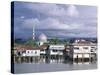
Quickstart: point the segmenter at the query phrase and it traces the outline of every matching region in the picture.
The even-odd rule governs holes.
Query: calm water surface
[[[57,63],[53,64],[41,64],[27,63],[23,63],[19,64],[15,64],[15,65],[14,69],[15,73],[30,73],[43,72],[49,72],[60,71],[64,71],[77,70],[84,70],[93,69],[97,69],[97,64],[65,64],[61,63],[55,64]]]

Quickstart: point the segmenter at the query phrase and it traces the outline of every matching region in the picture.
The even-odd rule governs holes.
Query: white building
[[[50,63],[60,63],[64,61],[63,57],[63,53],[65,49],[65,46],[63,45],[50,45],[49,48],[49,53],[50,59]]]
[[[45,45],[41,45],[40,47],[41,51],[40,49],[40,55],[46,55],[46,52],[48,45],[44,44]]]
[[[40,56],[40,49],[38,48],[33,48],[32,46],[28,46],[24,45],[26,46],[22,45],[24,46],[21,45],[19,46],[17,46],[16,52],[17,56]]]
[[[40,56],[40,49],[27,49],[23,54],[22,56]]]
[[[50,54],[51,55],[63,55],[63,50],[64,52],[65,46],[63,45],[51,45],[49,46]]]
[[[94,43],[88,41],[82,40],[76,40],[72,45],[71,49],[73,50],[71,50],[72,52],[71,51],[73,60],[75,60],[76,61],[77,59],[79,62],[90,61],[94,59],[92,58],[96,58],[97,50],[97,45],[98,44]],[[78,59],[79,59],[80,60],[78,60]]]
[[[44,44],[40,46],[40,63],[45,63],[46,62],[46,58],[48,45]]]

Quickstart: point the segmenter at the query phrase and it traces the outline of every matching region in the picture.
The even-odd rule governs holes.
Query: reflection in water
[[[46,55],[48,56],[44,55],[46,56],[40,55],[42,56],[28,57],[29,56],[22,57],[20,56],[14,57],[15,61],[15,63],[51,63],[49,64],[54,63],[65,63],[63,64],[71,63],[69,64],[74,63],[78,63],[76,64],[81,63],[96,63],[96,60],[95,60],[91,58],[91,60],[87,59],[89,58],[82,59],[84,58],[81,59],[77,58],[73,60],[69,58],[70,57],[64,58],[63,56],[59,56],[55,55],[57,56],[53,55],[52,56]]]
[[[89,61],[88,59],[75,59],[73,62],[72,59],[68,58],[69,57],[65,58],[62,56],[57,57],[59,56],[45,56],[41,55],[40,57],[25,57],[27,56],[23,57],[15,57],[14,60],[15,58],[14,69],[14,73],[28,73],[43,72],[47,72],[60,71],[64,71],[77,70],[81,70],[92,69],[96,69],[97,67],[96,61],[93,60]],[[80,62],[80,60],[83,60],[81,61],[85,60],[83,61],[85,62]]]

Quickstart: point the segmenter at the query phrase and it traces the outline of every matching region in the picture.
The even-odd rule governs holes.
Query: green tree
[[[28,39],[25,44],[26,45],[30,45],[34,47],[38,47],[38,45],[35,40],[31,39]]]
[[[23,42],[24,41],[20,38],[16,38],[18,39],[15,39],[15,43],[18,44],[22,44]]]
[[[50,44],[55,44],[55,45],[60,43],[60,40],[57,38],[52,39],[50,40]]]
[[[66,45],[70,44],[69,43],[69,41],[68,40],[64,40],[63,44],[64,43]]]

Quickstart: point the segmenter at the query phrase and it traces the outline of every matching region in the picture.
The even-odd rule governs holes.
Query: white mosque
[[[43,33],[41,33],[39,37],[38,36],[39,42],[38,43],[40,46],[47,42],[47,36]],[[35,26],[33,26],[33,40],[35,40]]]
[[[41,35],[40,33],[39,40],[39,45],[42,45],[47,42],[47,37],[43,32]]]

